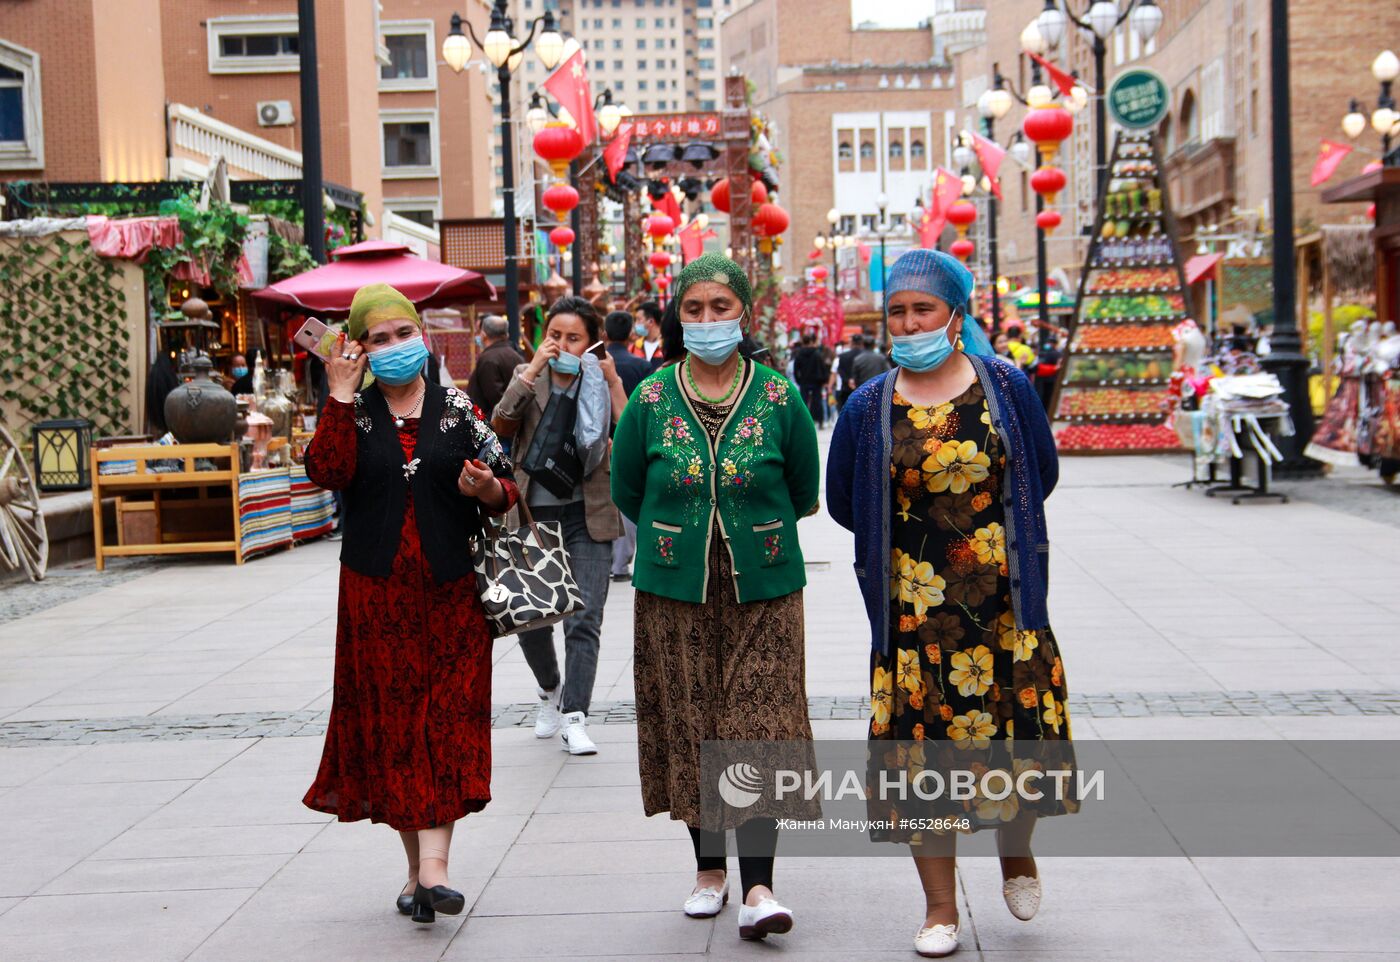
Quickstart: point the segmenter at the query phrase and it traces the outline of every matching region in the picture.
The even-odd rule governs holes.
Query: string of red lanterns
[[[975,250],[975,245],[966,236],[970,227],[977,219],[977,210],[974,204],[965,199],[960,199],[949,206],[946,217],[948,222],[954,225],[959,238],[950,245],[949,252],[965,263]]]
[[[536,154],[548,163],[557,182],[543,192],[542,201],[545,207],[553,212],[561,223],[550,231],[551,242],[562,251],[572,245],[576,238],[575,232],[562,223],[580,201],[578,191],[566,182],[570,163],[578,157],[584,146],[582,135],[576,128],[560,121],[550,121],[534,135],[533,144]]]
[[[1053,205],[1059,193],[1067,185],[1067,177],[1064,171],[1052,164],[1062,142],[1071,135],[1073,128],[1073,115],[1063,106],[1054,102],[1040,105],[1027,112],[1022,125],[1023,134],[1037,146],[1042,163],[1029,180],[1031,188],[1043,197],[1046,205]],[[1048,207],[1036,215],[1036,226],[1048,236],[1064,222],[1061,213]]]

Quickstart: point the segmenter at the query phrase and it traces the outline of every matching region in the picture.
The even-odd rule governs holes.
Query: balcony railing
[[[243,179],[300,179],[302,172],[302,154],[286,148],[213,118],[185,105],[171,103],[167,112],[172,148],[172,168],[180,161],[202,164],[217,155],[224,158],[234,176]],[[176,150],[183,153],[176,157]]]

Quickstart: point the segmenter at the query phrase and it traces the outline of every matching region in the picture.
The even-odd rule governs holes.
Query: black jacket
[[[625,393],[629,398],[639,383],[649,375],[654,368],[641,358],[630,353],[622,343],[609,343],[606,350],[613,359]]]
[[[427,385],[413,460],[407,466],[387,402],[374,384],[357,395],[355,404],[356,462],[354,476],[344,489],[345,519],[340,561],[355,572],[377,577],[389,577],[398,550],[407,496],[411,488],[421,545],[436,582],[440,584],[462,577],[473,570],[468,540],[481,532],[480,502],[463,496],[456,485],[465,460],[477,458],[489,465],[497,477],[512,480],[514,469],[480,410],[458,389]],[[307,470],[313,481],[320,474],[315,463],[317,451],[314,441],[307,453]]]
[[[489,418],[499,402],[517,366],[526,361],[508,340],[503,339],[488,346],[478,358],[467,386],[467,393]]]

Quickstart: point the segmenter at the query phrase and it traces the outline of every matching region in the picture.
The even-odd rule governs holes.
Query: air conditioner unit
[[[290,100],[258,102],[257,107],[259,126],[280,126],[293,124],[295,120]]]

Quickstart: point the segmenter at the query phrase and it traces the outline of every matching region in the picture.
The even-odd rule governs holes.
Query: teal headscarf
[[[995,353],[980,325],[969,316],[971,294],[974,288],[974,279],[967,267],[954,257],[939,250],[917,249],[908,251],[899,258],[890,270],[886,284],[885,305],[895,294],[905,291],[915,291],[931,295],[945,302],[954,311],[961,310],[964,318],[961,330],[962,348],[965,353],[991,356]]]

